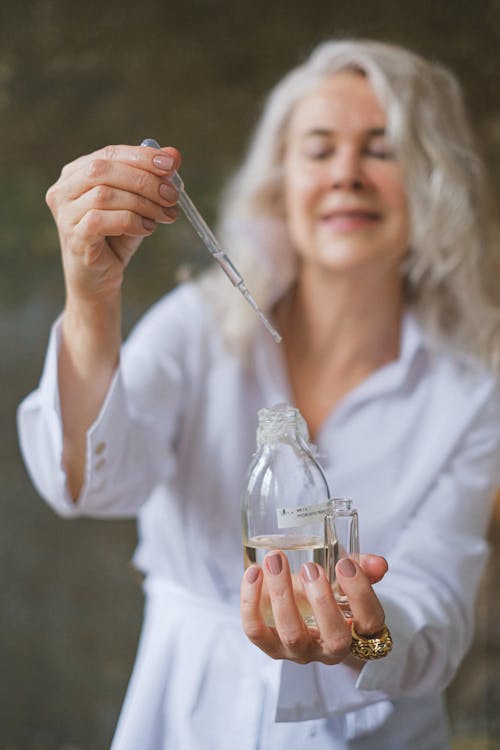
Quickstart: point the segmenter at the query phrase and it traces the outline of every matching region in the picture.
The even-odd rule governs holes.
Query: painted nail
[[[170,207],[164,207],[162,208],[165,218],[164,220],[160,220],[159,223],[169,224],[173,222],[178,216],[179,211],[175,205]]]
[[[319,571],[316,564],[311,562],[303,563],[301,570],[302,576],[305,581],[310,582],[317,580],[319,576]]]
[[[247,569],[246,576],[247,582],[251,584],[255,583],[257,579],[259,576],[259,570],[260,570],[258,566],[251,566]]]
[[[282,570],[282,561],[281,557],[279,553],[275,553],[270,555],[265,559],[267,568],[270,573],[274,575],[280,574]]]
[[[152,231],[156,226],[156,222],[153,220],[143,217],[142,219],[142,223],[145,229],[149,230],[147,231]]]
[[[158,155],[153,158],[153,163],[155,167],[162,170],[169,171],[173,169],[174,165],[174,161],[173,157],[166,154]]]
[[[356,568],[352,561],[348,558],[344,558],[337,564],[337,569],[343,576],[348,577],[353,577],[356,573]]]
[[[161,183],[159,188],[159,192],[162,197],[167,200],[174,202],[176,202],[178,195],[176,190],[172,186],[165,183]]]

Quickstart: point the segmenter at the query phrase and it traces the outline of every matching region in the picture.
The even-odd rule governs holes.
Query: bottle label
[[[276,509],[277,517],[277,524],[280,529],[284,528],[299,527],[311,523],[322,522],[327,511],[328,503],[288,508],[283,507]]]

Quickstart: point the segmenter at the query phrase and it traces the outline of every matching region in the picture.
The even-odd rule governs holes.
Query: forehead
[[[369,81],[363,74],[355,71],[342,71],[324,78],[299,100],[292,112],[289,124],[289,135],[303,135],[315,130],[361,132],[384,128],[386,123],[386,115],[382,106],[375,94]]]

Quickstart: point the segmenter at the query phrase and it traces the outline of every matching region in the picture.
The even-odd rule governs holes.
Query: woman
[[[39,491],[61,515],[138,516],[140,539],[134,562],[145,575],[145,618],[137,659],[112,749],[176,748],[446,748],[448,739],[442,696],[471,640],[476,588],[486,557],[485,529],[498,476],[500,409],[497,381],[499,313],[485,296],[481,275],[488,228],[481,165],[472,147],[457,85],[449,73],[396,46],[366,41],[326,42],[273,90],[244,164],[227,191],[219,233],[251,289],[284,337],[281,349],[258,325],[217,268],[157,302],[121,348],[120,319],[122,273],[144,237],[175,218],[177,195],[169,179],[181,160],[177,150],[113,146],[67,165],[47,198],[60,232],[67,293],[65,312],[53,331],[41,386],[20,406],[19,425],[24,457]],[[385,658],[363,662],[320,567],[311,563],[302,568],[301,579],[320,629],[308,631],[297,613],[285,555],[277,551],[246,571],[241,584],[241,620],[237,606],[242,572],[239,499],[245,471],[254,449],[257,409],[284,401],[296,404],[305,418],[335,495],[354,497],[360,515],[362,548],[374,553],[337,570],[352,607],[355,630],[367,637],[369,648],[390,627],[395,647]],[[277,629],[264,625],[259,606],[264,582],[271,598]]]

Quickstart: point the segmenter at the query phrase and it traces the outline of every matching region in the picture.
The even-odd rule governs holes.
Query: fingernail
[[[153,220],[146,218],[142,217],[142,223],[145,229],[149,231],[153,230],[156,226],[156,222]]]
[[[275,553],[265,558],[266,565],[269,572],[274,575],[281,573],[282,569],[282,561],[281,557],[279,553]]]
[[[165,183],[161,183],[159,188],[159,192],[162,197],[169,201],[176,202],[177,200],[178,194],[175,188]]]
[[[153,158],[153,163],[155,167],[162,170],[169,171],[173,169],[174,165],[174,157],[164,154],[162,155],[158,155]]]
[[[348,558],[344,558],[337,564],[337,569],[343,576],[348,577],[353,577],[356,573],[356,568],[352,561]]]
[[[252,566],[248,568],[246,572],[246,576],[247,582],[251,584],[255,583],[259,575],[259,567],[257,566]]]
[[[306,582],[311,582],[316,580],[319,576],[319,571],[316,564],[311,562],[303,563],[301,570],[302,576]]]
[[[175,205],[170,207],[162,209],[166,219],[165,221],[160,221],[160,223],[165,223],[169,224],[173,222],[178,216],[179,211]]]

